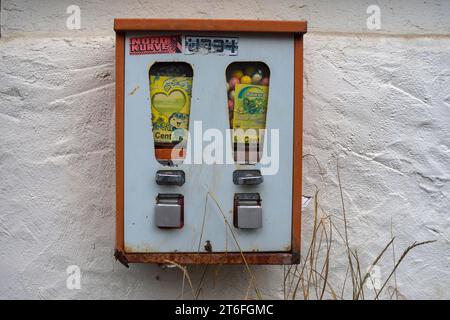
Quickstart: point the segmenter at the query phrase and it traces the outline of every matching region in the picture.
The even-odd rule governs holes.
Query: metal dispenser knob
[[[156,173],[156,183],[159,185],[173,185],[182,186],[185,182],[185,175],[184,171],[180,170],[158,170]]]
[[[236,185],[254,185],[261,184],[263,181],[263,177],[260,170],[235,170],[233,173],[233,183]]]

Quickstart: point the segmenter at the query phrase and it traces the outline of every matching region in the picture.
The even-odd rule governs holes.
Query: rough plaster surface
[[[362,13],[355,6],[330,8],[322,2],[245,3],[236,2],[232,8],[225,3],[200,0],[191,5],[184,5],[182,14],[178,15],[179,4],[122,4],[118,0],[107,6],[101,1],[85,1],[80,6],[88,8],[81,32],[64,29],[66,4],[37,5],[35,1],[2,1],[2,36],[0,46],[0,298],[117,298],[156,299],[179,298],[182,285],[182,274],[179,270],[151,265],[133,265],[127,270],[113,259],[115,202],[114,130],[114,39],[111,29],[113,16],[186,17],[234,17],[245,18],[308,19],[312,30],[305,38],[304,113],[304,154],[314,154],[320,167],[310,155],[304,159],[304,194],[313,195],[316,185],[319,189],[319,201],[325,212],[339,219],[342,215],[336,171],[336,162],[338,157],[345,205],[350,225],[349,234],[351,247],[357,249],[363,264],[368,267],[394,233],[397,260],[404,248],[414,241],[438,240],[433,244],[415,249],[403,261],[397,273],[398,288],[403,298],[450,298],[450,170],[450,46],[447,1],[426,3],[378,1],[389,8],[381,33],[389,36],[365,30],[365,4]],[[247,293],[248,277],[243,266],[209,267],[200,298],[243,298]],[[283,267],[258,266],[253,268],[264,298],[283,298]],[[346,261],[342,246],[336,241],[331,260],[331,282],[340,285],[345,277]],[[82,273],[81,290],[66,289],[66,267],[78,264]],[[311,229],[313,210],[308,206],[303,215],[304,249]],[[382,279],[392,270],[392,257],[388,256],[380,262]],[[193,282],[197,284],[203,272],[203,267],[189,267]],[[328,31],[341,31],[338,36]],[[401,14],[407,9],[410,15]]]
[[[123,0],[86,0],[82,1],[62,0],[48,0],[44,1],[28,0],[3,0],[3,8],[4,22],[3,32],[6,36],[27,32],[50,32],[54,35],[58,33],[64,34],[66,30],[66,8],[70,5],[74,4],[80,7],[82,14],[82,24],[80,32],[89,32],[107,34],[112,34],[111,22],[115,17],[128,18],[152,17],[183,18],[225,18],[248,19],[289,20],[308,20],[309,31],[322,32],[340,32],[375,33],[380,31],[371,31],[367,29],[367,10],[370,5],[378,5],[381,11],[382,28],[381,32],[391,34],[427,33],[432,34],[447,34],[450,30],[450,21],[448,17],[450,10],[450,2],[445,0],[376,0],[349,0],[327,1],[301,0],[257,0],[247,1],[237,0],[219,1],[197,0],[175,0],[169,1],[147,0],[128,0],[125,5]]]

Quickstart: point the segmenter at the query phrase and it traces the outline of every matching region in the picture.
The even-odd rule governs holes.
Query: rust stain
[[[114,255],[115,259],[120,261],[118,262],[122,263],[125,267],[129,268],[128,262],[129,264],[129,262],[125,254],[117,249],[116,248]]]
[[[243,264],[244,262],[240,253],[127,253],[126,256],[129,262],[134,263],[162,263],[175,262],[181,264]],[[299,262],[293,260],[293,255],[289,253],[267,253],[261,252],[249,253],[243,253],[247,264],[275,264],[279,265],[297,263]]]
[[[129,94],[129,96],[131,96],[135,94],[140,88],[140,86],[138,85],[136,86],[135,86]]]

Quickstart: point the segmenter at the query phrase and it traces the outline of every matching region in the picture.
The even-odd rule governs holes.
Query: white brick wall
[[[367,267],[391,238],[391,222],[396,241],[397,259],[405,247],[414,241],[436,239],[436,243],[415,249],[403,262],[396,275],[399,292],[406,298],[450,298],[450,218],[449,214],[450,200],[450,1],[376,1],[381,9],[381,31],[366,29],[367,8],[372,2],[284,1],[130,1],[126,4],[122,1],[5,1],[1,3],[0,74],[0,298],[177,298],[181,292],[182,276],[179,270],[149,265],[134,265],[128,270],[113,259],[115,202],[114,141],[114,36],[112,28],[113,17],[171,17],[275,19],[307,19],[310,32],[305,36],[304,153],[316,155],[321,167],[320,172],[312,158],[306,157],[304,164],[304,193],[312,195],[316,184],[320,190],[320,201],[326,213],[341,217],[339,193],[336,174],[336,157],[339,157],[344,198],[350,223],[350,241]],[[247,275],[243,266],[209,267],[202,293],[203,298],[243,298],[247,290]],[[283,267],[254,267],[259,286],[265,298],[282,298]],[[336,242],[331,268],[333,283],[341,283],[345,275],[345,258]],[[82,29],[73,31],[66,28],[66,7],[77,3],[81,9]],[[81,290],[67,290],[65,269],[70,265],[80,265],[82,273]],[[311,226],[312,207],[304,211],[303,228],[305,241]],[[392,269],[390,254],[380,263],[382,278]],[[204,267],[190,267],[194,283],[200,279]]]

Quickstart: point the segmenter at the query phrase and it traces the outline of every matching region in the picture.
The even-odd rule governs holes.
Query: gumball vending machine
[[[241,264],[297,264],[300,258],[302,158],[303,35],[306,31],[306,21],[280,21],[125,19],[116,19],[116,245],[115,258],[124,263]]]

